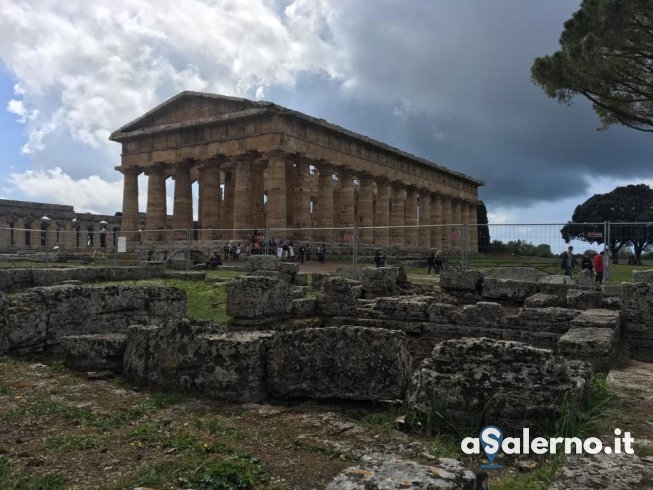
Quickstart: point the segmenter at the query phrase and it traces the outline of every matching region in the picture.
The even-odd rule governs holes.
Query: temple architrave
[[[124,175],[122,231],[127,235],[140,229],[138,202],[138,175],[147,175],[147,203],[142,238],[145,242],[186,238],[186,230],[193,227],[193,183],[198,182],[197,213],[200,239],[250,238],[253,230],[268,229],[271,237],[328,241],[349,241],[354,226],[358,224],[360,241],[367,244],[446,248],[454,246],[456,230],[445,226],[430,227],[425,225],[476,224],[477,191],[483,182],[316,118],[270,103],[204,93],[182,92],[111,134],[110,139],[122,144],[121,165],[115,168]],[[174,201],[171,225],[166,217],[166,181],[174,178]],[[477,251],[476,229],[473,225],[469,243],[470,250]]]

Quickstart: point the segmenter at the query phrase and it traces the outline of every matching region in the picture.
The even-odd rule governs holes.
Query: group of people
[[[602,284],[605,268],[603,251],[597,254],[592,258],[589,251],[586,251],[581,261],[581,270],[589,270],[593,272],[595,276],[595,281],[598,285]],[[566,275],[571,277],[573,269],[578,265],[573,254],[573,246],[569,246],[567,251],[563,252],[560,267],[564,270]]]

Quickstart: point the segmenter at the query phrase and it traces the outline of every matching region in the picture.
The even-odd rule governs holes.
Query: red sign
[[[451,232],[450,235],[451,238],[460,238],[461,234],[459,231],[455,231],[457,232]]]
[[[587,235],[588,238],[601,238],[602,236],[602,232],[588,232]]]

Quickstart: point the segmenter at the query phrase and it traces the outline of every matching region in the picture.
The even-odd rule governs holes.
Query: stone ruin
[[[635,359],[653,361],[653,273],[634,276],[637,282],[605,287],[601,291],[577,286],[559,277],[540,279],[531,270],[498,270],[491,276],[482,271],[444,271],[441,276],[441,292],[425,293],[423,288],[412,288],[401,267],[363,268],[360,281],[334,276],[299,274],[296,264],[280,263],[272,257],[262,256],[248,260],[248,274],[227,284],[227,313],[233,318],[227,326],[184,318],[185,295],[172,287],[80,286],[75,284],[34,288],[9,296],[0,293],[0,354],[40,351],[65,355],[69,366],[85,370],[105,370],[120,373],[138,383],[165,389],[196,392],[218,400],[242,403],[278,399],[404,400],[416,413],[444,412],[441,426],[490,421],[509,432],[525,426],[541,426],[556,419],[566,397],[577,408],[583,397],[584,383],[595,369],[602,369],[614,359],[621,342]],[[385,464],[397,465],[384,460],[376,465],[380,475]],[[364,465],[350,472],[366,471]],[[483,485],[472,478],[470,485]]]

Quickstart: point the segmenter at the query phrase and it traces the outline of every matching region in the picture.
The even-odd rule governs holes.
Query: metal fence
[[[30,228],[0,227],[0,251],[43,257],[46,263],[73,253],[77,258],[103,256],[118,264],[172,256],[186,268],[202,264],[213,251],[220,256],[222,262],[241,260],[252,254],[276,254],[283,259],[303,262],[336,261],[353,266],[355,275],[359,266],[373,263],[376,255],[381,254],[388,265],[397,263],[423,267],[432,250],[441,250],[445,267],[461,269],[505,265],[536,267],[544,273],[559,273],[560,254],[572,245],[577,256],[604,251],[607,271],[612,261],[635,261],[653,240],[653,223],[616,223],[498,224],[478,225],[460,224],[375,227],[247,229],[197,229],[125,230],[101,228],[65,229],[55,224],[38,222]]]

